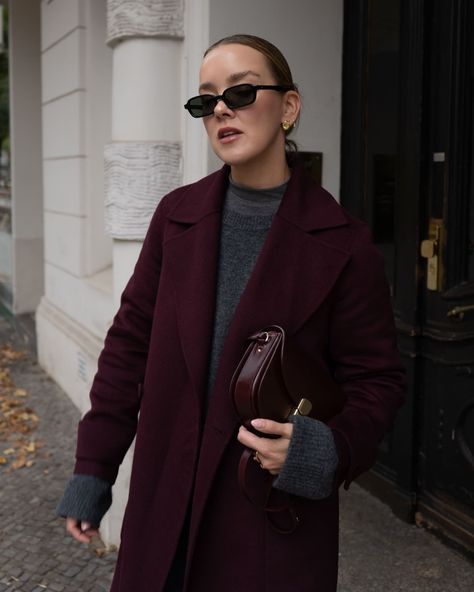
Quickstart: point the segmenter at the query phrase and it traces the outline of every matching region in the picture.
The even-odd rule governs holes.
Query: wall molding
[[[112,238],[127,240],[142,240],[145,235],[152,215],[162,197],[182,184],[181,160],[181,146],[179,142],[159,141],[157,142],[114,142],[106,145],[104,153],[105,167],[105,230]]]
[[[175,38],[180,39],[184,38],[184,0],[107,0],[107,7],[108,14],[107,23],[107,44],[112,45],[125,38],[136,37]]]
[[[70,316],[47,299],[44,295],[36,311],[36,315],[46,320],[56,327],[64,336],[72,341],[93,359],[97,359],[103,347],[104,336],[101,338],[95,335],[84,326]]]

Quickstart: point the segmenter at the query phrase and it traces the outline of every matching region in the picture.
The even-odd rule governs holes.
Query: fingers
[[[272,439],[258,436],[249,431],[243,426],[239,429],[238,440],[245,446],[257,452],[258,452],[258,461],[260,465],[274,475],[278,474],[282,468],[287,456],[289,444],[293,429],[292,423],[283,424],[269,420],[253,420],[252,425],[261,432],[281,436],[278,438]]]
[[[261,421],[265,422],[264,425],[258,424],[256,425],[262,425],[263,429],[257,428],[263,433],[272,434],[280,436],[279,438],[269,439],[271,438],[261,437],[249,431],[243,426],[240,427],[238,435],[238,439],[241,443],[249,448],[263,452],[274,449],[274,450],[287,449],[293,430],[293,426],[291,423],[283,424],[269,420],[253,420],[252,424],[257,421]]]
[[[282,423],[274,421],[267,419],[263,419],[259,418],[251,421],[252,426],[259,431],[266,434],[273,434],[288,438],[291,438],[292,433],[293,429],[293,424],[288,422],[286,423]]]
[[[66,529],[74,538],[80,542],[88,544],[91,542],[92,537],[98,535],[98,531],[92,527],[90,523],[86,522],[82,522],[73,517],[66,517]]]

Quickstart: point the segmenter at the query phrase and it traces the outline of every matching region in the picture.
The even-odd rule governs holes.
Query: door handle
[[[474,303],[473,305],[459,306],[457,306],[448,311],[447,316],[449,317],[453,317],[457,320],[463,320],[465,312],[474,311]]]
[[[438,255],[438,248],[439,244],[437,239],[424,239],[421,244],[421,253],[422,257],[427,258],[432,258]]]
[[[431,218],[429,222],[428,238],[421,242],[421,256],[427,259],[427,289],[433,291],[441,290],[443,276],[442,259],[441,255],[443,247],[443,221],[440,219]]]

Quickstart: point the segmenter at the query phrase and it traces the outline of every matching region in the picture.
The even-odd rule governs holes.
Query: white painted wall
[[[112,260],[112,243],[104,233],[103,179],[103,146],[110,140],[111,126],[110,108],[111,90],[111,50],[105,46],[106,18],[106,0],[55,0],[42,3],[42,80],[45,223],[47,230],[45,240],[46,261],[78,277],[87,277],[109,266]]]
[[[199,70],[203,55],[209,44],[209,0],[185,0],[185,37],[183,43],[183,56],[181,78],[181,98],[180,102],[181,116],[181,125],[183,132],[183,183],[190,183],[199,179],[206,175],[209,171],[208,156],[208,142],[202,121],[190,117],[183,107],[188,98],[197,94],[199,84],[198,80]]]
[[[299,128],[294,136],[301,150],[323,152],[323,185],[338,198],[339,191],[342,69],[343,0],[298,0],[290,4],[284,0],[200,0],[196,3],[188,0],[188,12],[193,10],[193,18],[188,14],[187,35],[192,35],[194,39],[187,52],[188,61],[185,72],[187,97],[195,94],[198,84],[198,70],[203,50],[211,43],[225,36],[236,33],[250,33],[266,38],[278,46],[289,62],[295,80],[299,86],[303,101],[303,110]],[[199,145],[202,123],[197,120],[186,123],[186,137],[194,149]],[[209,15],[209,25],[199,33],[194,31],[194,13],[199,10]],[[185,151],[185,172],[190,171],[189,178],[199,171],[198,167],[191,168],[186,161],[192,155]],[[219,161],[211,155],[208,169],[213,170],[221,165]]]
[[[79,27],[84,27],[84,14],[86,2],[82,0],[42,0],[41,5],[42,19],[41,17],[42,33],[42,48],[45,49],[60,41],[62,37]]]
[[[12,310],[17,314],[34,311],[43,293],[43,277],[42,258],[43,232],[42,211],[43,207],[41,157],[40,64],[39,53],[40,43],[39,6],[35,0],[19,0],[11,3],[9,9],[10,47],[9,61],[10,75],[10,118],[12,199],[12,240],[11,244],[12,270]]]
[[[180,122],[176,99],[179,94],[179,79],[176,75],[180,68],[181,58],[180,41],[172,39],[132,38],[119,43],[113,50],[113,124],[112,137],[120,141],[154,141],[158,140],[173,141],[180,136]]]
[[[68,394],[82,412],[89,406],[89,391],[104,336],[114,313],[112,285],[112,240],[104,232],[104,179],[103,150],[111,135],[111,96],[112,52],[106,45],[106,0],[42,0],[41,7],[42,108],[43,136],[44,222],[45,235],[44,252],[45,295],[36,313],[39,362]]]

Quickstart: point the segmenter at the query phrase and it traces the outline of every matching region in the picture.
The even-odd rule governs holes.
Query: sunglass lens
[[[193,117],[198,118],[203,117],[209,115],[213,112],[215,105],[214,95],[201,95],[191,99],[187,102],[186,107],[189,112]]]
[[[256,97],[256,92],[253,86],[248,84],[241,84],[229,88],[223,93],[223,97],[225,102],[228,107],[232,109],[246,106],[254,102]]]

